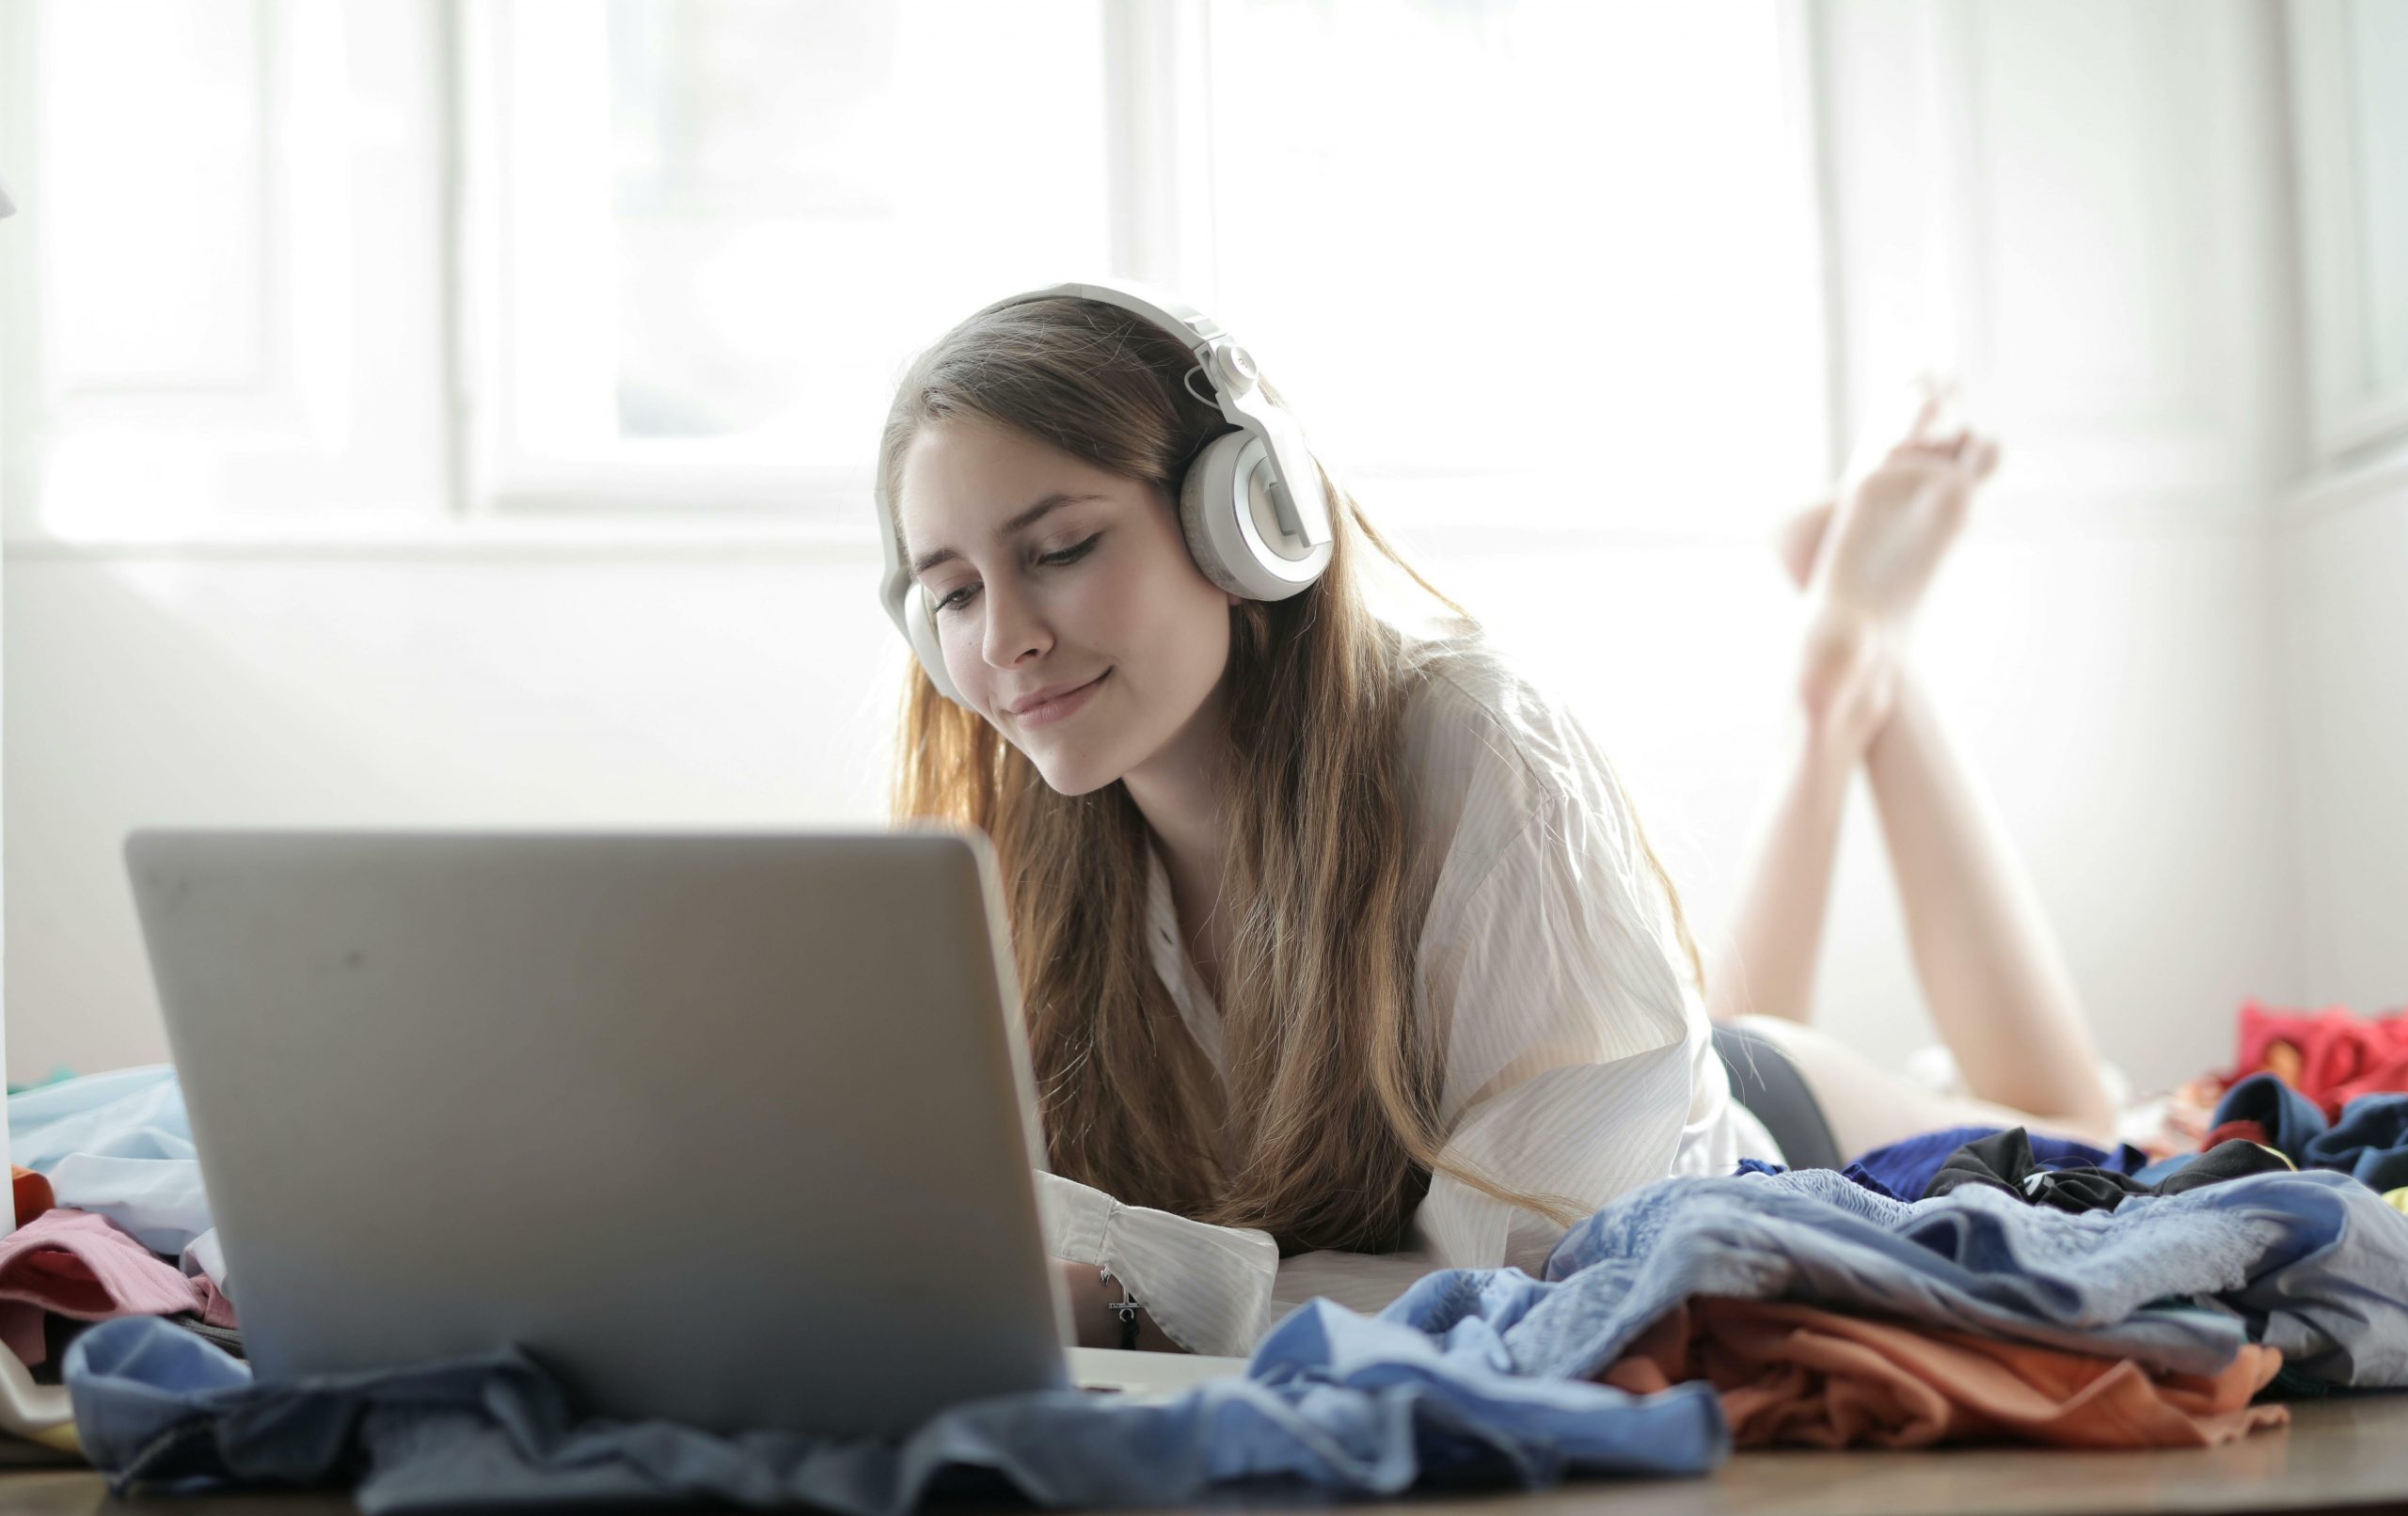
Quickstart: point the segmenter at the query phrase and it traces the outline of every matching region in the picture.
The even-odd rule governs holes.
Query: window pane
[[[106,7],[49,5],[40,12],[41,77],[58,84],[40,97],[44,226],[58,251],[48,269],[53,382],[63,388],[150,385],[229,386],[259,383],[262,374],[262,122],[258,29],[252,8],[174,0],[128,0]]]
[[[1647,498],[1660,512],[1704,484],[1722,495],[1794,489],[1822,466],[1826,442],[1807,153],[1789,121],[1776,8],[1453,0],[1404,7],[1388,0],[1231,0],[1212,11],[1219,318],[1240,331],[1320,437],[1364,472],[1528,469],[1597,480],[1593,497],[1552,501],[1558,511]]]
[[[899,364],[948,324],[1004,292],[1103,267],[1107,253],[1101,26],[1097,0],[993,6],[959,0],[860,0],[796,6],[778,0],[616,0],[604,11],[571,3],[513,7],[504,150],[512,155],[510,338],[517,457],[536,463],[628,456],[627,449],[684,444],[694,459],[867,469]]]

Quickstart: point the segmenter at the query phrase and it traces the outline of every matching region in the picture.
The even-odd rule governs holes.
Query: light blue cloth
[[[1493,1340],[1438,1343],[1402,1319],[1368,1319],[1320,1300],[1293,1311],[1259,1345],[1245,1378],[1208,1382],[1179,1396],[1131,1401],[1069,1390],[991,1398],[945,1411],[898,1445],[764,1430],[731,1439],[664,1422],[573,1422],[557,1382],[515,1350],[430,1368],[264,1386],[216,1347],[149,1317],[94,1326],[69,1347],[65,1368],[83,1447],[120,1493],[193,1493],[228,1485],[341,1483],[364,1446],[370,1468],[355,1497],[369,1516],[475,1504],[568,1504],[704,1496],[758,1506],[800,1502],[863,1515],[909,1510],[926,1495],[1006,1484],[1042,1505],[1123,1505],[1190,1501],[1212,1488],[1279,1478],[1330,1492],[1393,1495],[1420,1480],[1542,1485],[1572,1474],[1690,1475],[1706,1472],[1728,1455],[1729,1434],[1712,1388],[1702,1382],[1639,1398],[1592,1382],[1511,1376]]]
[[[110,1219],[153,1252],[182,1258],[185,1272],[207,1272],[231,1297],[230,1281],[225,1280],[181,1089],[172,1066],[156,1065],[96,1074],[39,1086],[8,1097],[10,1161],[47,1176],[60,1207],[97,1212]]]
[[[2408,1385],[2408,1218],[2356,1180],[2328,1171],[2256,1175],[2172,1195],[2134,1195],[2112,1211],[2063,1212],[1978,1186],[1914,1204],[1879,1196],[1827,1170],[1663,1181],[1633,1193],[1576,1226],[1559,1243],[1545,1267],[1550,1285],[1465,1271],[1423,1278],[1395,1306],[1442,1333],[1459,1316],[1480,1334],[1499,1333],[1513,1362],[1526,1373],[1585,1377],[1609,1363],[1672,1303],[1696,1294],[1798,1299],[1832,1308],[1877,1310],[2065,1349],[2134,1358],[2151,1366],[2206,1373],[2225,1366],[2246,1339],[2281,1348],[2289,1368],[2341,1386]]]
[[[1618,1201],[1567,1234],[1540,1281],[1511,1269],[1427,1275],[1374,1320],[1317,1300],[1283,1319],[1258,1348],[1247,1376],[1151,1404],[1057,1394],[993,1399],[944,1413],[898,1447],[763,1431],[732,1440],[663,1424],[570,1423],[558,1385],[515,1351],[415,1371],[263,1387],[213,1346],[148,1318],[103,1323],[70,1346],[65,1371],[86,1448],[120,1493],[341,1480],[365,1462],[359,1504],[374,1514],[468,1503],[554,1503],[700,1495],[760,1504],[799,1499],[849,1512],[896,1512],[979,1470],[1043,1504],[1164,1504],[1260,1477],[1283,1477],[1338,1492],[1395,1493],[1418,1480],[1545,1482],[1569,1472],[1699,1473],[1721,1460],[1729,1444],[1718,1405],[1703,1382],[1636,1399],[1587,1382],[1674,1303],[1699,1293],[1801,1300],[1837,1309],[1868,1309],[2190,1371],[2213,1371],[2254,1337],[2282,1349],[2291,1368],[2339,1385],[2408,1384],[2408,1218],[2346,1176],[2317,1172],[2254,1176],[2173,1196],[2136,1195],[2113,1211],[2066,1213],[1978,1187],[1915,1204],[1878,1196],[1827,1170],[1665,1180]]]

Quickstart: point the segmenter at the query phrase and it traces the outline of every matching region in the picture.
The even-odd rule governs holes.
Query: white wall
[[[1835,82],[1825,125],[1833,181],[1834,389],[1859,407],[1921,353],[1958,361],[2006,442],[2010,460],[1926,610],[1923,654],[1941,703],[2028,860],[2111,1055],[2144,1083],[2171,1082],[2227,1058],[2236,1003],[2408,984],[2373,906],[2339,898],[2359,884],[2401,899],[2400,765],[2408,724],[2392,719],[2371,756],[2331,785],[2309,731],[2351,741],[2391,672],[2361,629],[2379,607],[2394,619],[2402,509],[2307,521],[2272,509],[2298,468],[2280,117],[2270,4],[2083,6],[2001,0],[1931,8],[1851,0],[1815,9]],[[13,546],[4,569],[8,1050],[14,1079],[158,1059],[164,1050],[117,848],[132,825],[773,823],[870,819],[900,653],[871,601],[874,562],[864,542],[816,548],[96,555]],[[1616,758],[1703,930],[1718,929],[1769,767],[1787,677],[1790,594],[1758,537],[1577,535],[1503,547],[1434,521],[1432,500],[1377,489],[1442,585],[1491,618],[1573,702]],[[1887,1060],[1927,1039],[1872,812],[1857,797],[1819,991],[1830,1023]],[[2297,629],[2281,618],[2335,583],[2349,587]]]
[[[118,847],[136,825],[785,824],[877,818],[883,734],[901,664],[868,594],[876,565],[868,554],[666,561],[538,554],[492,559],[137,561],[15,557],[5,571],[9,1066],[20,1080],[165,1057]],[[2294,985],[2281,810],[2281,727],[2265,717],[2273,636],[2256,526],[2083,538],[1983,520],[1936,588],[1923,635],[1935,688],[2033,866],[2112,1053],[2137,1076],[2185,1073],[2239,996]],[[1627,544],[1591,552],[1569,574],[1558,554],[1469,554],[1428,532],[1427,565],[1572,699],[1622,768],[1703,929],[1719,921],[1781,723],[1793,596],[1759,543]],[[1821,989],[1832,1024],[1888,1052],[1925,1038],[1873,816],[1859,797]]]
[[[2363,1013],[2408,1008],[2408,457],[2343,484],[2303,492],[2283,516],[2279,533],[2285,674],[2289,686],[2300,875],[2303,974],[2297,995],[2305,1005],[2346,1004]]]

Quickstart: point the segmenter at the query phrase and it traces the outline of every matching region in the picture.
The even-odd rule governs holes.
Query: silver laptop
[[[841,1435],[905,1432],[945,1405],[1001,1393],[1068,1385],[1160,1391],[1242,1367],[1242,1361],[1069,1349],[1060,1287],[1044,1255],[1031,1172],[1043,1161],[992,854],[983,836],[941,830],[836,833],[245,831],[141,829],[126,839],[126,861],[249,1356],[262,1380],[414,1366],[517,1344],[558,1375],[583,1410],[620,1418],[664,1417],[724,1432],[767,1426]]]

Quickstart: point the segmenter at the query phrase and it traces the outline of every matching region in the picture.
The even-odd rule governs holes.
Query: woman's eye
[[[1096,545],[1104,532],[1099,531],[1085,540],[1056,552],[1039,557],[1037,561],[1047,566],[1066,566],[1086,556]],[[965,604],[977,588],[974,584],[956,589],[932,604],[931,611],[942,612],[958,608]]]
[[[1077,561],[1094,547],[1103,533],[1099,532],[1079,543],[1057,552],[1042,557],[1039,561],[1053,565],[1062,565]]]

